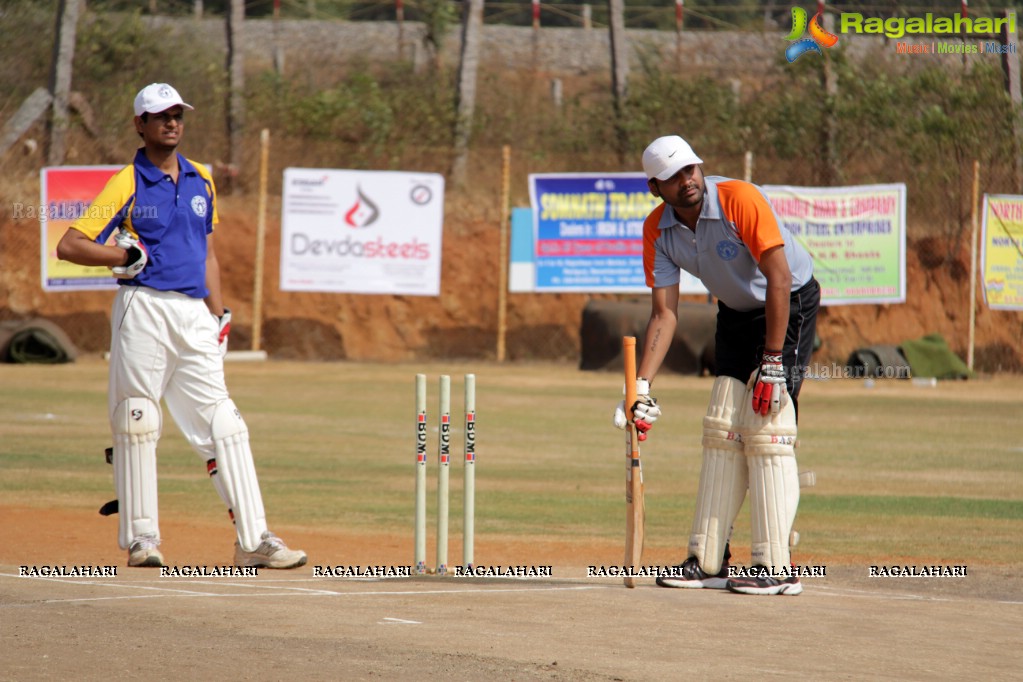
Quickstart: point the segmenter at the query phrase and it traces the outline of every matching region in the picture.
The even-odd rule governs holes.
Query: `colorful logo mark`
[[[380,214],[378,206],[365,195],[359,186],[357,186],[357,200],[346,213],[344,219],[345,223],[351,228],[360,229],[368,227],[378,219]]]
[[[785,55],[787,60],[790,64],[807,52],[815,52],[822,55],[822,48],[829,48],[838,43],[838,36],[826,31],[820,23],[822,13],[820,10],[809,22],[807,13],[802,7],[792,7],[792,30],[785,40],[794,41],[786,50]],[[809,32],[810,38],[803,38],[803,34]]]

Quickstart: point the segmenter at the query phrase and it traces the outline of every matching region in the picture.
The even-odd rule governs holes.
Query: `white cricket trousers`
[[[111,321],[112,333],[109,378],[109,413],[112,421],[115,408],[127,398],[146,397],[158,406],[163,398],[169,412],[188,442],[205,462],[215,457],[211,423],[216,405],[229,398],[217,337],[220,326],[203,301],[177,292],[166,292],[140,286],[120,286],[114,302]]]

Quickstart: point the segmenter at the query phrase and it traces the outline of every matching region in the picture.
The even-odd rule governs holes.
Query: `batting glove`
[[[655,422],[662,414],[655,398],[650,395],[649,380],[640,377],[637,381],[637,401],[632,405],[633,420],[637,429],[639,441],[645,440],[648,432]]]
[[[231,319],[231,310],[225,307],[223,315],[217,317],[219,326],[218,333],[218,342],[220,353],[222,358],[226,357],[228,346],[228,339],[230,331]]]
[[[113,275],[120,279],[132,279],[145,267],[148,261],[148,253],[145,247],[134,235],[122,228],[115,237],[115,246],[127,251],[127,260],[123,265],[111,267]]]
[[[637,430],[637,436],[640,441],[646,440],[647,432],[661,415],[661,410],[658,406],[656,399],[649,395],[649,381],[640,377],[637,381],[637,401],[632,405],[633,420]],[[616,407],[613,419],[613,423],[616,428],[623,429],[627,426],[628,422],[624,401],[620,401]]]
[[[765,350],[762,359],[760,366],[757,371],[752,396],[752,407],[754,412],[763,416],[770,414],[777,415],[780,410],[782,397],[786,390],[785,373],[782,361],[782,351]]]

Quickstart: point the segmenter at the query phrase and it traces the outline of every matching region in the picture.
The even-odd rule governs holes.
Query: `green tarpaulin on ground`
[[[876,345],[857,349],[851,353],[846,364],[851,377],[859,377],[908,379],[912,377],[947,379],[964,379],[974,376],[967,366],[949,347],[940,334],[930,334],[920,339],[906,341],[899,345]]]
[[[940,334],[930,334],[919,339],[907,341],[900,344],[900,349],[908,362],[914,377],[934,377],[938,379],[962,379],[974,377],[973,373],[964,362],[953,352]]]

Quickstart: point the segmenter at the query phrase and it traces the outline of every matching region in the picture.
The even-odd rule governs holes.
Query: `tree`
[[[461,54],[458,77],[454,142],[454,159],[451,173],[452,181],[457,185],[464,184],[467,172],[468,154],[476,96],[476,82],[479,63],[480,41],[484,0],[464,0]]]
[[[628,46],[625,33],[624,14],[624,0],[608,0],[612,77],[612,88],[614,100],[616,145],[620,161],[625,162],[628,154],[628,138],[625,125],[625,109],[627,97],[628,61]]]
[[[227,114],[228,162],[230,166],[228,177],[235,178],[242,161],[242,135],[244,127],[245,113],[244,88],[244,55],[241,42],[245,12],[245,0],[231,0],[226,22],[227,40],[228,99]],[[231,189],[225,186],[225,190]]]
[[[78,18],[81,10],[82,0],[61,0],[58,7],[56,34],[53,49],[53,58],[50,83],[50,91],[53,97],[48,150],[48,164],[53,165],[63,164],[66,154],[66,135],[69,124],[69,101]]]

